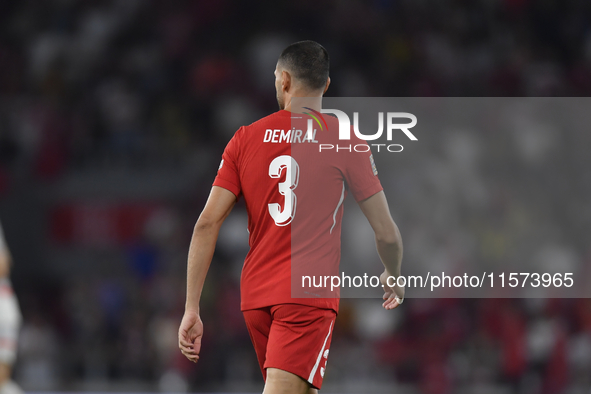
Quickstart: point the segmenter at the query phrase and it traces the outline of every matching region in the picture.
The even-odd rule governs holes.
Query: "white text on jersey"
[[[284,143],[282,142],[291,143],[317,143],[319,142],[315,139],[317,130],[309,130],[304,134],[302,130],[290,129],[286,130],[280,129],[267,129],[265,132],[263,142],[266,143]]]

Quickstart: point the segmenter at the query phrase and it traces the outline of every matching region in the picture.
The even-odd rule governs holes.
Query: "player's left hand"
[[[199,360],[199,356],[201,345],[201,341],[203,333],[203,324],[198,313],[193,310],[186,310],[180,326],[178,335],[179,341],[179,347],[183,355],[184,355],[191,361],[195,363]]]
[[[405,293],[405,288],[398,286],[395,282],[393,287],[388,285],[388,277],[392,275],[386,270],[381,274],[380,279],[383,287],[384,293],[383,298],[385,302],[381,305],[387,310],[391,310],[396,308],[401,305],[404,299]],[[393,281],[391,278],[390,282],[392,285]]]

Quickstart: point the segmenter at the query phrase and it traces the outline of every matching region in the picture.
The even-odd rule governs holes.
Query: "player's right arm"
[[[376,243],[378,254],[385,268],[385,270],[381,277],[381,279],[385,292],[383,305],[385,309],[394,309],[400,304],[396,298],[404,300],[404,288],[396,286],[392,287],[387,285],[387,281],[388,275],[396,278],[400,275],[403,250],[402,239],[398,228],[391,216],[386,198],[384,192],[380,191],[372,196],[359,202],[359,206],[374,230]]]
[[[3,278],[8,277],[9,273],[10,260],[10,256],[6,250],[0,250],[0,278]]]
[[[0,225],[0,278],[8,277],[10,269],[11,256],[3,235],[2,227]]]
[[[179,330],[179,347],[181,351],[190,361],[198,362],[203,328],[199,313],[199,303],[206,275],[212,259],[221,225],[231,211],[236,202],[236,196],[230,191],[218,186],[213,186],[208,200],[195,226],[189,250],[187,274],[187,291],[185,312]]]

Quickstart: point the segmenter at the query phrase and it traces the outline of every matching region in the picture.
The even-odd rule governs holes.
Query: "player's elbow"
[[[381,235],[376,234],[376,242],[379,244],[387,246],[398,247],[401,245],[401,239],[396,234],[392,233],[389,233],[385,234],[379,234]]]
[[[221,224],[219,221],[207,215],[202,214],[199,218],[196,224],[194,229],[195,233],[201,233],[206,232],[213,231],[219,228]]]
[[[402,245],[401,235],[395,223],[392,221],[381,226],[375,233],[376,241],[379,244],[398,247]]]

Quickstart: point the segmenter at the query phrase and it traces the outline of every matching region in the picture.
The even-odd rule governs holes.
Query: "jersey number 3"
[[[278,183],[279,193],[285,197],[283,211],[279,203],[268,203],[268,209],[270,214],[277,226],[287,226],[293,219],[296,212],[297,199],[293,190],[297,187],[299,178],[299,166],[295,159],[288,155],[283,155],[275,158],[269,165],[269,176],[272,178],[280,178],[284,169],[286,172],[285,181]]]

